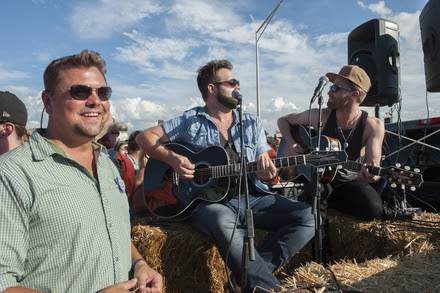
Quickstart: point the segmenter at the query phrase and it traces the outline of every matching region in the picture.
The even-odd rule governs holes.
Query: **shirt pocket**
[[[208,132],[206,128],[201,123],[197,122],[197,123],[190,124],[192,125],[187,129],[185,140],[191,147],[196,148],[192,151],[199,151],[207,147],[208,145]]]

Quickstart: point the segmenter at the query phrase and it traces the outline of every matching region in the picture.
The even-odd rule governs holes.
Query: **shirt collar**
[[[29,144],[35,160],[39,161],[44,159],[55,154],[57,154],[66,158],[73,159],[69,155],[65,153],[63,149],[60,148],[57,144],[43,136],[45,129],[40,128],[35,130],[32,134],[29,139]],[[94,151],[103,152],[107,154],[105,147],[98,143],[92,140],[92,147]]]

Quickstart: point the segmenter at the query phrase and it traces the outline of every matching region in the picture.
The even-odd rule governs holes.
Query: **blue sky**
[[[159,119],[165,120],[180,114],[186,109],[203,103],[195,82],[197,68],[212,59],[229,59],[234,65],[234,73],[240,81],[245,111],[257,114],[255,32],[280,1],[276,0],[212,0],[208,1],[196,0],[93,0],[83,1],[33,0],[10,1],[0,0],[2,15],[0,19],[0,90],[12,91],[25,102],[29,112],[28,128],[38,127],[42,110],[41,93],[43,86],[43,72],[50,61],[59,57],[78,53],[83,49],[98,51],[107,62],[107,80],[113,91],[111,102],[113,116],[130,127],[128,132],[156,125]],[[427,100],[419,22],[419,15],[428,0],[357,1],[353,0],[284,0],[258,43],[260,79],[260,115],[267,131],[271,134],[275,132],[277,118],[285,114],[307,109],[312,95],[320,77],[328,72],[337,72],[347,61],[347,36],[356,27],[374,18],[383,18],[399,24],[402,99],[401,116],[403,120],[423,118],[429,113],[430,117],[440,116],[439,93],[428,93]],[[380,107],[381,119],[392,112],[396,122],[397,107]],[[369,112],[374,115],[374,108],[366,107]]]

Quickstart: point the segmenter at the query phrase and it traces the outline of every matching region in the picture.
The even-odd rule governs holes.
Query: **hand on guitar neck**
[[[365,162],[362,166],[357,175],[358,180],[365,183],[372,183],[376,181],[381,177],[370,173],[370,168],[373,167],[380,167],[374,162],[376,161],[372,161],[370,166],[368,166]]]

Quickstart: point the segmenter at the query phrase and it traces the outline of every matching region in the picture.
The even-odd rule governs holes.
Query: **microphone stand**
[[[315,184],[312,188],[315,195],[313,199],[312,206],[312,212],[315,217],[315,236],[314,247],[315,261],[318,263],[322,263],[322,239],[321,216],[321,194],[319,189],[320,183],[319,183],[322,176],[324,170],[322,168],[318,168],[314,167],[314,178]],[[317,141],[316,150],[319,151],[321,147],[322,117],[321,119],[322,113],[323,98],[321,93],[318,98],[318,110],[317,137]]]
[[[254,241],[255,237],[253,219],[253,213],[250,207],[249,195],[248,182],[244,144],[243,122],[242,107],[242,101],[241,96],[237,97],[238,102],[238,106],[240,129],[241,151],[241,164],[242,178],[241,182],[243,187],[244,192],[246,209],[245,212],[245,228],[246,232],[244,237],[242,254],[241,275],[241,289],[243,292],[247,292],[247,277],[248,267],[249,261],[254,261],[255,259]]]

